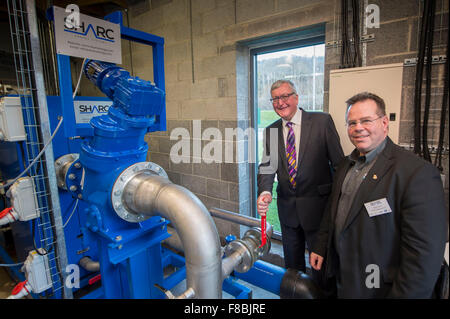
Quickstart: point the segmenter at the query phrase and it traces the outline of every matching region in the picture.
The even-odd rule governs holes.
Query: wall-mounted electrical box
[[[26,140],[26,136],[24,126],[20,97],[2,97],[0,100],[0,140],[11,142],[21,141]]]
[[[44,254],[43,250],[40,248],[39,254],[36,250],[30,251],[22,269],[25,273],[27,279],[34,293],[40,293],[52,287],[52,281],[50,275],[49,263],[47,254]]]
[[[17,180],[11,187],[9,193],[10,193],[11,203],[14,210],[18,215],[20,221],[27,221],[39,217],[39,207],[37,201],[33,179],[30,177],[22,177]]]
[[[389,136],[394,143],[398,143],[399,134],[402,88],[403,63],[398,63],[394,64],[370,66],[371,67],[361,67],[348,69],[332,70],[330,72],[329,111],[335,123],[345,155],[350,154],[354,147],[349,140],[345,123],[346,103],[344,102],[354,95],[361,92],[366,91],[373,93],[381,97],[385,101],[386,107],[386,114],[390,120],[389,125]]]

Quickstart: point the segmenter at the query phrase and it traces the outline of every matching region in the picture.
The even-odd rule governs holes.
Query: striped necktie
[[[296,188],[296,182],[295,178],[297,174],[296,152],[295,145],[295,136],[294,131],[292,125],[294,124],[291,122],[289,122],[285,125],[289,128],[286,144],[286,154],[288,162],[288,166],[289,178],[290,182],[294,189]]]

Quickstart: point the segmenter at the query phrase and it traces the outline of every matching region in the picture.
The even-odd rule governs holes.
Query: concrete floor
[[[16,284],[16,283],[12,281],[8,273],[4,268],[5,267],[0,267],[0,299],[6,299],[11,293]]]

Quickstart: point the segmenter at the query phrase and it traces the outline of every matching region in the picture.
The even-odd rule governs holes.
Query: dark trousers
[[[305,250],[306,247],[312,247],[316,231],[312,232],[305,232],[300,225],[294,228],[281,224],[282,238],[283,250],[284,254],[285,268],[287,269],[291,268],[299,270],[306,273]],[[316,282],[320,282],[320,276],[319,272],[311,268],[312,279],[316,281]]]

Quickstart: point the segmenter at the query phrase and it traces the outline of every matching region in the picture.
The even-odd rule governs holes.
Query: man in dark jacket
[[[439,171],[431,164],[394,144],[388,136],[389,119],[386,115],[384,101],[374,94],[363,92],[349,99],[346,119],[349,138],[356,149],[340,164],[336,173],[330,198],[310,259],[313,268],[319,271],[325,264],[325,277],[337,279],[337,298],[430,298],[438,276],[443,258],[448,226],[443,188]]]
[[[331,188],[333,168],[343,159],[343,153],[334,123],[329,114],[316,112],[306,112],[298,107],[298,101],[299,97],[292,82],[284,80],[278,80],[272,85],[271,92],[273,108],[281,118],[265,129],[264,155],[258,170],[258,195],[257,206],[259,215],[265,215],[269,204],[272,200],[272,191],[275,174],[278,178],[277,199],[278,214],[281,225],[285,267],[306,271],[305,258],[305,242],[310,246],[319,227],[322,216]]]

